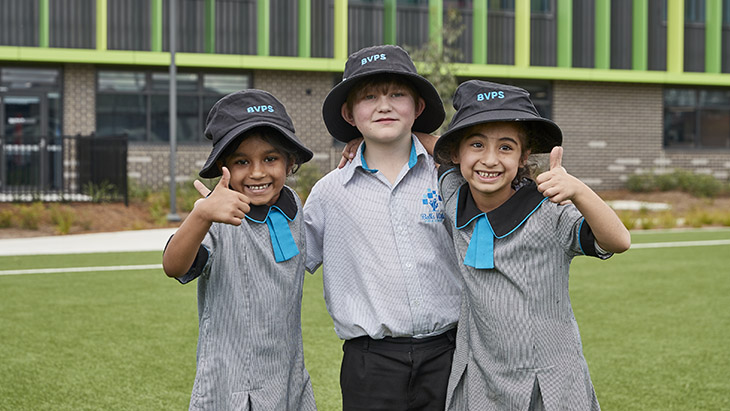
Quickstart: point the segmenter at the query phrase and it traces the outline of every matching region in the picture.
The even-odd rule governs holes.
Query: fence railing
[[[93,136],[0,136],[0,201],[123,201],[128,205],[127,174],[127,136],[101,137]]]

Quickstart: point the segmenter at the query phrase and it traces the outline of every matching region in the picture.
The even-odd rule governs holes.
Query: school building
[[[461,81],[475,78],[514,84],[528,89],[541,113],[559,123],[564,133],[565,167],[596,190],[619,189],[632,173],[664,173],[679,167],[727,181],[730,174],[730,0],[215,0],[3,0],[0,4],[0,129],[3,144],[0,185],[5,184],[19,152],[8,149],[10,142],[28,136],[125,135],[129,138],[127,176],[155,188],[166,188],[169,180],[169,68],[171,64],[169,25],[169,1],[176,1],[175,64],[177,71],[177,181],[189,181],[203,165],[211,147],[202,132],[207,111],[219,97],[244,87],[269,90],[286,105],[301,139],[315,152],[315,161],[325,173],[339,162],[341,146],[328,134],[322,120],[321,105],[330,88],[339,81],[348,55],[364,46],[395,43],[411,50],[430,48],[456,55],[452,69]],[[449,37],[455,28],[462,33],[455,41]],[[61,170],[63,164],[57,160],[50,168]],[[450,19],[456,10],[457,24]]]

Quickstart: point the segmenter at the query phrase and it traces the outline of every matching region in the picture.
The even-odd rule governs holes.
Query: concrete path
[[[10,239],[0,239],[0,256],[26,255],[67,254],[111,252],[162,251],[167,241],[178,228],[164,228],[166,229],[136,230],[119,232],[67,235]]]

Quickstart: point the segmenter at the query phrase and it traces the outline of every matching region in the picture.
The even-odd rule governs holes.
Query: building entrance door
[[[31,187],[47,189],[59,189],[62,179],[62,140],[60,135],[50,127],[55,121],[49,121],[49,117],[55,110],[49,110],[49,93],[28,93],[0,93],[0,138],[2,142],[0,160],[0,190],[5,191],[25,190]]]
[[[63,147],[61,129],[60,70],[51,68],[0,67],[0,194],[19,194],[31,192],[44,192],[61,190],[63,178]]]

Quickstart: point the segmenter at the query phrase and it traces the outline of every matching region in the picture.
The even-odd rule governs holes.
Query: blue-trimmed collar
[[[343,180],[343,184],[345,184],[351,180],[354,175],[355,171],[358,167],[370,173],[375,173],[379,170],[369,168],[364,157],[364,153],[366,145],[364,141],[363,141],[358,148],[357,153],[360,154],[355,156],[350,164],[344,168]],[[427,156],[428,153],[416,136],[412,133],[411,138],[412,143],[408,163],[409,169],[414,167],[417,163],[420,156]]]
[[[270,206],[266,205],[250,205],[250,211],[246,214],[246,218],[251,221],[258,223],[265,223],[271,208],[277,208],[289,221],[293,221],[297,217],[298,209],[294,195],[290,188],[284,187],[281,191],[278,199],[275,204]]]
[[[502,238],[512,233],[526,221],[546,199],[537,189],[536,183],[528,179],[528,182],[519,188],[516,193],[496,209],[486,213],[482,212],[476,205],[468,185],[464,184],[459,190],[457,203],[455,229],[461,229],[468,225],[477,218],[485,214],[496,238]]]

